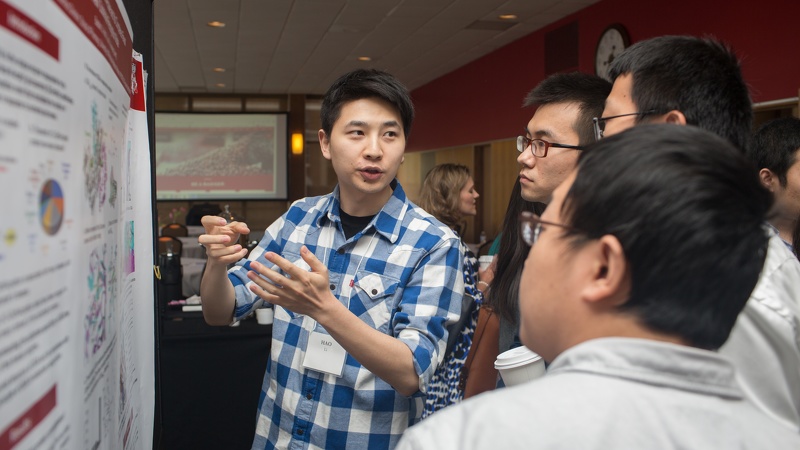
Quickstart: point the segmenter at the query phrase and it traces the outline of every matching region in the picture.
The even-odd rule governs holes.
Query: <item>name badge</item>
[[[303,363],[303,367],[341,377],[346,357],[346,351],[332,336],[315,331],[310,334]]]

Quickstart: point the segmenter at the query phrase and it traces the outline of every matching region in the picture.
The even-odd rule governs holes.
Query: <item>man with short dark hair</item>
[[[275,306],[271,349],[260,398],[253,449],[292,448],[394,448],[404,429],[421,418],[425,387],[442,359],[447,340],[446,326],[459,318],[464,287],[458,237],[449,228],[409,201],[395,177],[401,163],[414,112],[408,92],[393,76],[378,70],[356,70],[337,79],[323,98],[319,136],[323,156],[331,161],[339,183],[331,194],[298,200],[266,230],[264,237],[245,261],[246,250],[236,243],[240,234],[249,232],[245,224],[207,215],[201,220],[207,232],[198,239],[207,248],[208,262],[201,285],[204,317],[209,324],[224,325],[246,317],[263,305]]]
[[[639,42],[628,48],[613,61],[609,71],[614,86],[606,101],[604,112],[597,122],[599,134],[611,135],[639,123],[669,123],[694,125],[712,132],[727,139],[743,151],[747,148],[752,126],[752,107],[748,89],[742,74],[738,59],[733,50],[718,41],[687,36],[662,36]]]
[[[519,292],[522,343],[552,362],[545,377],[504,390],[485,394],[443,411],[407,430],[398,447],[404,450],[497,449],[671,449],[681,448],[800,449],[800,435],[774,421],[750,402],[736,383],[733,364],[714,351],[727,337],[759,276],[768,240],[761,227],[771,200],[744,156],[725,140],[695,127],[644,126],[589,146],[579,161],[577,170],[554,191],[553,198],[541,218],[525,212],[520,232],[530,247]],[[719,248],[727,249],[725,258],[718,258]]]
[[[518,327],[516,293],[523,262],[527,254],[527,248],[520,242],[516,230],[517,216],[521,210],[542,210],[552,195],[553,190],[564,180],[575,167],[582,147],[593,142],[592,118],[601,112],[606,98],[611,89],[611,83],[597,76],[579,72],[553,74],[542,81],[527,94],[523,107],[537,107],[525,128],[525,135],[517,138],[518,162],[520,166],[519,178],[513,189],[506,214],[495,267],[497,275],[492,282],[488,302],[501,317],[499,351],[504,351],[515,345],[515,337]]]
[[[769,222],[778,232],[781,238],[791,250],[793,242],[793,233],[797,225],[800,214],[800,119],[793,117],[786,117],[771,120],[761,126],[754,136],[752,144],[748,150],[748,154],[758,170],[761,181],[774,195],[775,201]]]
[[[600,112],[611,88],[611,83],[597,76],[576,72],[555,74],[545,79],[529,92],[524,101],[523,107],[536,107],[535,111],[525,128],[525,135],[517,137],[517,149],[520,153],[517,160],[521,167],[519,178],[522,196],[526,201],[547,203],[553,191],[575,167],[581,148],[594,141],[592,130],[592,118]]]
[[[612,135],[638,124],[653,123],[667,123],[698,126],[725,138],[744,152],[748,146],[752,123],[752,107],[736,56],[730,48],[714,40],[685,36],[663,36],[639,42],[624,51],[612,64],[610,71],[615,83],[605,105],[603,116],[595,120],[597,137]],[[800,263],[775,232],[768,230],[771,236],[768,254],[761,273],[761,277],[726,345],[719,350],[735,362],[739,381],[748,397],[769,414],[796,431],[800,431]],[[727,249],[720,247],[715,254],[722,260],[726,258]]]

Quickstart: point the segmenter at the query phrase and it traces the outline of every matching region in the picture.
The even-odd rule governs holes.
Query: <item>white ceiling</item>
[[[414,89],[536,30],[600,0],[226,0],[155,0],[155,90],[159,93],[191,92],[284,94],[289,93],[322,94],[340,74],[359,67],[374,67],[386,70],[398,77],[409,89]],[[497,15],[510,13],[518,16],[511,24],[502,22]],[[226,23],[225,28],[212,28],[205,24],[214,20]],[[358,56],[371,56],[371,62],[357,61]],[[213,72],[214,67],[226,68],[224,73]]]

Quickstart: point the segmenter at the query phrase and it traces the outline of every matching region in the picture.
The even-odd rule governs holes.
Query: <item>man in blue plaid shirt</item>
[[[330,195],[301,199],[267,229],[263,239],[245,261],[246,250],[236,243],[240,234],[250,232],[245,224],[211,216],[201,219],[206,231],[199,239],[207,248],[208,262],[201,286],[204,317],[209,324],[223,325],[250,315],[256,307],[273,306],[275,310],[272,345],[259,403],[259,413],[253,449],[394,448],[404,430],[420,418],[426,384],[442,359],[447,339],[446,327],[459,318],[463,293],[458,238],[450,229],[409,201],[395,177],[403,156],[414,113],[408,92],[392,75],[376,70],[357,70],[340,77],[327,91],[321,108],[322,129],[318,134],[324,158],[331,160],[339,184]]]

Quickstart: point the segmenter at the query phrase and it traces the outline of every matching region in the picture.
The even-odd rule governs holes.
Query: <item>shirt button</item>
[[[329,288],[331,289],[329,290],[333,290],[331,291],[335,290],[336,287],[335,284],[330,284]]]
[[[313,394],[311,393],[307,393],[306,396],[307,399],[310,400],[313,398]]]
[[[341,248],[337,250],[337,253],[340,254],[340,255],[345,253],[345,250],[342,248]]]
[[[304,430],[302,429],[297,429],[297,433],[300,437],[301,436],[304,434]]]
[[[378,293],[377,289],[372,289],[371,293],[373,294],[371,295],[376,295]]]

